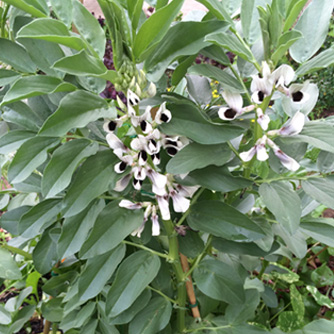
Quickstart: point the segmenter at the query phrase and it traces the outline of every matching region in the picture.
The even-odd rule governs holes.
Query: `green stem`
[[[258,184],[276,182],[274,181],[291,180],[307,180],[315,178],[322,178],[325,176],[321,175],[317,174],[318,175],[306,176],[296,176],[298,175],[282,177],[271,179],[258,180],[254,180],[254,182]]]
[[[2,17],[1,24],[1,37],[4,38],[6,37],[5,30],[5,26],[7,18],[8,11],[9,11],[10,6],[9,3],[6,7]]]
[[[185,282],[183,278],[184,274],[182,268],[179,254],[178,245],[177,234],[174,229],[174,226],[171,220],[164,220],[163,223],[168,237],[169,245],[169,257],[172,261],[173,266],[174,268],[177,281],[177,302],[178,306],[177,317],[177,323],[178,333],[184,332],[185,328],[185,314],[186,310],[185,306],[186,302],[186,289]]]
[[[15,254],[17,254],[21,255],[27,259],[25,260],[32,260],[32,255],[27,252],[24,251],[18,248],[11,246],[7,245],[6,243],[2,243],[1,246],[2,248],[6,249]]]
[[[265,260],[263,260],[262,265],[261,271],[259,273],[258,277],[261,281],[262,279],[262,277],[266,269],[269,264],[269,262]]]
[[[190,207],[196,202],[203,192],[204,192],[205,188],[200,188],[194,196],[193,196]],[[183,215],[180,219],[176,225],[177,226],[183,225],[182,224],[189,214],[190,213],[190,209],[188,209]]]
[[[246,87],[244,82],[238,73],[231,64],[229,67],[238,81],[240,82],[243,87],[245,91],[245,93],[249,103],[252,104],[253,104],[251,97],[251,96],[248,91],[247,87]]]
[[[142,249],[158,256],[167,259],[168,261],[170,260],[170,256],[166,254],[161,253],[153,250],[143,245],[142,245],[128,241],[124,240],[123,239],[122,243],[125,244],[129,245]]]
[[[211,246],[212,239],[212,235],[209,235],[207,242],[204,249],[201,254],[197,257],[195,261],[188,272],[184,274],[183,280],[186,280],[188,276],[190,276],[199,264],[203,258],[204,258],[207,253],[208,250]]]
[[[177,304],[177,301],[169,297],[163,293],[161,291],[154,288],[150,286],[147,286],[147,288],[157,293],[163,297],[167,300],[173,303],[173,304]]]
[[[210,327],[202,327],[194,329],[185,330],[184,333],[192,333],[200,331],[216,331],[220,329],[225,329],[233,327],[230,325],[224,325],[226,326]]]
[[[52,334],[57,334],[58,330],[58,325],[56,323],[52,323]]]
[[[239,153],[232,144],[228,141],[227,143],[230,148],[237,157],[242,161],[242,160]]]
[[[288,303],[288,304],[273,316],[269,321],[270,324],[271,322],[271,321],[275,319],[280,314],[291,305],[291,302]]]

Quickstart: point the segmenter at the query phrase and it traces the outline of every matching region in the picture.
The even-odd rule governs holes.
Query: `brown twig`
[[[197,302],[195,294],[191,276],[189,275],[186,282],[186,289],[190,304],[192,312],[194,318],[199,319],[200,319],[200,314],[199,309],[197,305]],[[182,268],[184,272],[188,272],[189,271],[189,267],[188,260],[186,256],[182,254],[180,254],[180,256]]]
[[[324,247],[318,252],[307,259],[307,262],[310,264],[312,264],[313,260],[317,257],[329,247],[330,246],[326,246]]]

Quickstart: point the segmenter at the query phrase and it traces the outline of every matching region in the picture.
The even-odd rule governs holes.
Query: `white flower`
[[[273,130],[268,132],[267,135],[271,136],[271,135],[292,136],[299,134],[302,130],[305,122],[305,118],[304,114],[299,111],[296,114],[285,123],[283,125],[279,130]]]
[[[188,209],[190,205],[190,200],[186,198],[175,190],[174,189],[169,192],[173,202],[174,211],[177,212],[186,212]]]
[[[268,115],[264,114],[261,108],[257,108],[256,112],[257,116],[257,122],[261,127],[263,130],[267,130],[270,122],[270,117]]]
[[[132,174],[127,174],[127,175],[123,177],[119,180],[116,183],[114,190],[118,192],[122,192],[128,185],[132,177]]]
[[[113,149],[114,154],[118,157],[121,158],[123,155],[123,153],[127,153],[128,151],[127,147],[123,144],[123,143],[116,135],[112,133],[108,133],[106,137],[107,142],[111,149]]]
[[[141,129],[144,134],[148,134],[148,133],[152,132],[153,129],[152,126],[149,121],[151,117],[151,112],[150,114],[151,108],[152,107],[148,106],[145,111],[143,115],[137,116],[135,115],[131,116],[131,122],[134,127],[136,127],[140,126]]]
[[[169,205],[168,196],[167,194],[163,196],[156,196],[156,200],[157,199],[160,212],[163,219],[164,220],[170,220],[171,217],[170,216]]]
[[[156,94],[156,85],[152,82],[151,82],[147,90],[147,93],[149,97],[154,97]]]
[[[121,200],[121,203],[120,201],[119,206],[124,208],[132,210],[139,209],[143,207],[142,203],[134,203],[128,200]]]
[[[128,116],[126,115],[123,116],[112,120],[106,118],[103,127],[104,131],[108,133],[112,133],[115,131],[116,127],[120,127],[128,118]]]
[[[272,140],[268,139],[267,138],[267,142],[269,146],[273,149],[274,153],[278,158],[282,164],[283,166],[292,171],[296,171],[298,170],[300,166],[298,162],[283,152],[282,151]]]
[[[271,74],[270,78],[273,83],[277,87],[281,87],[285,88],[292,82],[295,77],[295,73],[292,67],[288,65],[284,64],[279,67]]]
[[[140,100],[140,99],[137,94],[136,94],[130,90],[128,90],[127,95],[127,104],[128,108],[129,106],[133,107],[139,104]]]
[[[262,76],[257,75],[253,75],[252,77],[253,79],[251,85],[252,99],[256,104],[260,104],[264,101],[265,97],[270,96],[272,91],[273,86],[273,82],[271,76],[270,68],[266,62],[262,62]]]
[[[170,111],[167,109],[166,108],[166,102],[162,103],[164,104],[161,104],[155,116],[155,122],[158,124],[167,123],[171,120],[172,116]]]
[[[127,155],[120,157],[121,161],[114,166],[114,169],[116,173],[123,173],[127,167],[127,166],[132,164],[133,160],[133,157],[130,155]]]
[[[152,235],[155,236],[161,235],[160,234],[160,225],[158,220],[158,216],[156,212],[156,207],[154,206],[153,205],[151,217],[152,225]]]
[[[254,156],[256,153],[257,159],[257,160],[262,161],[263,161],[267,160],[269,156],[268,155],[265,144],[266,144],[267,138],[265,135],[262,138],[258,139],[254,147],[253,147],[248,151],[240,153],[240,157],[242,160],[246,162],[251,160]]]
[[[243,101],[242,96],[238,93],[237,93],[225,91],[221,94],[229,107],[223,107],[219,109],[218,114],[221,119],[226,120],[232,120],[236,118],[238,116],[245,112],[252,111],[255,107],[252,105],[245,107],[243,107]]]
[[[308,93],[307,92],[307,88],[309,84],[309,83],[307,80],[305,83],[301,84],[293,84],[289,87],[289,91],[288,94],[291,98],[294,103],[298,104],[302,104],[306,102],[309,98],[310,97]]]
[[[160,196],[164,196],[166,193],[165,186],[166,188],[167,180],[167,176],[159,173],[155,171],[152,169],[148,169],[147,171],[147,175],[151,181],[152,183],[152,192]]]

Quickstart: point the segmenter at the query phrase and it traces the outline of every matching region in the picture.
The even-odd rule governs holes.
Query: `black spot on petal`
[[[142,151],[139,153],[141,158],[143,161],[147,161],[147,152],[143,150],[144,151]]]
[[[300,102],[303,98],[304,94],[300,91],[297,91],[299,92],[296,92],[292,94],[292,98],[294,102]]]
[[[167,140],[166,144],[168,145],[172,145],[177,147],[177,142],[171,140]]]
[[[168,122],[169,118],[166,114],[162,114],[160,118],[162,120],[160,121],[167,122]]]
[[[231,109],[227,109],[224,114],[224,116],[228,119],[233,119],[237,113],[236,111],[230,108]]]
[[[114,121],[110,121],[108,124],[108,127],[109,131],[114,131],[115,130],[117,125]]]
[[[174,156],[178,151],[175,147],[168,147],[166,150],[166,151],[170,156]]]
[[[119,167],[120,171],[124,171],[126,169],[127,165],[124,161],[122,161]]]
[[[150,143],[156,147],[157,145],[156,141],[153,139],[152,140],[151,138]]]
[[[261,91],[258,92],[258,97],[260,102],[263,102],[265,96],[263,92]]]
[[[143,131],[144,133],[147,128],[147,123],[144,119],[142,122],[141,120],[140,126],[142,131]]]

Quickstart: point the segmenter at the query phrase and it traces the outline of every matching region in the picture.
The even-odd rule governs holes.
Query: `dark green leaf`
[[[69,285],[73,283],[78,274],[76,271],[67,271],[69,272],[62,273],[57,276],[54,276],[45,283],[42,288],[44,292],[54,297],[58,296],[61,292],[66,292],[69,287]]]
[[[67,83],[58,78],[46,76],[47,75],[39,75],[35,76],[31,76],[23,77],[17,80],[12,86],[6,94],[1,104],[3,105],[17,101],[35,96],[60,92],[75,91],[77,87],[69,83]]]
[[[9,84],[10,84],[16,80],[21,76],[20,74],[16,72],[11,70],[1,69],[0,70],[0,86],[5,86]]]
[[[106,283],[111,277],[118,265],[122,260],[125,254],[126,248],[124,244],[120,244],[119,246],[108,252],[104,254],[88,259],[84,268],[80,275],[78,282],[79,288],[79,292],[80,300],[87,300],[92,298],[102,291]]]
[[[0,47],[1,51],[0,56],[0,60],[6,64],[13,66],[17,70],[26,73],[33,73],[37,70],[36,66],[31,59],[27,52],[23,47],[16,43],[7,39],[0,38]]]
[[[26,238],[32,238],[39,234],[46,228],[56,221],[57,216],[61,209],[61,199],[49,199],[41,202],[32,208],[26,213],[22,216],[19,222],[19,231],[22,236]]]
[[[45,6],[41,6],[41,3],[35,0],[6,0],[5,2],[18,8],[36,17],[43,17],[47,16],[48,12],[48,10],[45,2],[44,1]]]
[[[73,128],[80,128],[85,126],[89,123],[103,117],[114,118],[116,109],[112,108],[108,108],[107,102],[102,98],[94,94],[84,91],[76,91],[65,96],[62,100],[56,112],[47,119],[40,131],[40,134],[44,136],[63,136],[70,130]]]
[[[262,200],[267,207],[274,215],[279,223],[292,235],[298,228],[300,220],[301,214],[301,201],[298,195],[293,189],[291,184],[282,180],[277,182],[273,182],[269,184],[265,183],[259,187],[259,192],[261,196]]]
[[[23,182],[15,184],[15,189],[22,192],[29,193],[33,192],[38,193],[42,192],[41,191],[41,183],[42,179],[40,175],[35,173],[33,173],[26,179]]]
[[[70,27],[72,22],[72,8],[73,10],[72,0],[64,0],[60,1],[56,0],[51,0],[52,9],[60,20],[64,22],[68,27]]]
[[[64,199],[64,209],[63,211],[64,217],[68,217],[73,216],[85,209],[92,200],[101,195],[109,189],[109,186],[115,183],[116,175],[114,171],[114,165],[118,158],[109,150],[105,150],[99,152],[93,156],[89,157],[81,166]]]
[[[32,137],[33,137],[37,134],[35,133],[30,131],[22,130],[13,130],[3,135],[0,139],[0,154],[7,154],[12,152],[16,150],[25,142]]]
[[[42,192],[45,198],[52,197],[67,187],[70,183],[73,174],[78,164],[87,157],[96,154],[98,147],[98,143],[92,143],[88,140],[84,139],[76,139],[65,143],[54,152],[50,161],[44,171],[42,183]]]
[[[79,254],[81,259],[90,258],[105,253],[113,249],[118,245],[131,233],[143,223],[143,214],[142,210],[129,210],[119,207],[119,201],[115,201],[108,204],[99,215],[88,238],[82,247]]]
[[[120,266],[117,272],[115,280],[107,295],[106,312],[111,317],[115,317],[125,310],[130,307],[133,303],[158,273],[160,266],[160,261],[159,257],[148,252],[144,251],[139,251],[129,256]]]
[[[24,214],[32,208],[29,206],[21,206],[6,212],[1,215],[0,226],[10,233],[14,235],[18,235],[19,234],[18,225],[20,220],[23,215]]]
[[[131,322],[129,326],[129,334],[135,334],[139,333],[144,334],[152,334],[157,333],[164,329],[170,321],[172,311],[172,307],[169,301],[162,297],[155,297],[150,301],[149,305],[139,312]]]
[[[59,142],[59,138],[53,138],[37,136],[26,141],[18,150],[8,169],[8,177],[11,183],[19,183],[26,179],[29,175],[47,159],[47,151],[55,147]]]
[[[42,304],[41,310],[43,313],[43,318],[51,322],[60,322],[62,319],[64,311],[62,305],[62,298],[57,297],[59,298],[53,298]]]
[[[265,234],[261,228],[257,224],[241,213],[232,207],[220,201],[201,201],[191,206],[189,215],[187,221],[192,229],[203,231],[218,237],[222,237],[229,240],[240,241],[253,241],[262,238]]]
[[[228,22],[229,24],[234,25],[234,23],[227,11],[225,9],[224,4],[217,0],[199,0],[197,1],[201,3],[205,6],[220,20],[223,20]]]
[[[17,280],[22,278],[22,275],[19,269],[17,264],[13,258],[10,252],[2,248],[0,248],[0,255],[1,259],[0,266],[0,277],[6,279],[13,280]]]
[[[223,301],[229,304],[239,304],[245,302],[245,296],[243,286],[243,281],[235,269],[229,265],[220,261],[211,259],[202,260],[194,272],[194,278],[199,290],[211,298]]]
[[[166,169],[168,173],[177,174],[182,174],[211,165],[220,166],[224,164],[230,159],[231,155],[231,151],[227,144],[211,145],[203,145],[195,143],[191,143],[184,148],[175,155],[167,164]]]
[[[302,221],[300,226],[302,230],[302,232],[318,241],[319,241],[331,247],[334,247],[334,219],[324,218],[312,218],[308,217]]]

